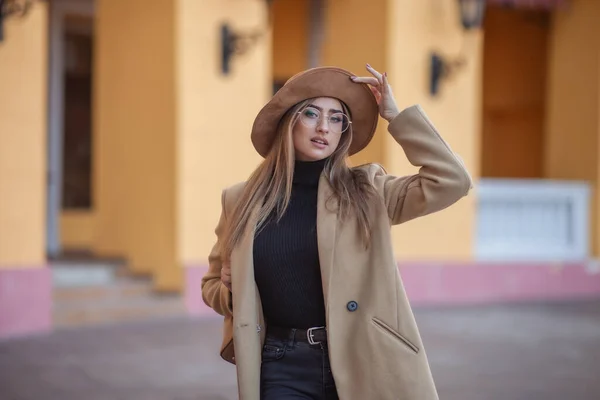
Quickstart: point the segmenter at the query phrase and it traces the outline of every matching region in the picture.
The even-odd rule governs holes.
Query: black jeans
[[[300,341],[295,340],[293,332],[288,339],[280,339],[269,335],[268,330],[262,354],[261,379],[261,400],[311,399],[326,400],[338,400],[335,384],[331,371],[327,346],[326,342],[313,345]]]

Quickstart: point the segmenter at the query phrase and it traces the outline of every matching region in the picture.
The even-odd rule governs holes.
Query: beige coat
[[[441,137],[420,107],[414,106],[405,110],[390,123],[388,130],[404,150],[407,158],[413,165],[421,167],[417,175],[400,177],[389,176],[379,165],[370,164],[358,167],[366,170],[381,198],[372,204],[373,221],[371,246],[366,250],[361,246],[355,220],[339,221],[336,213],[325,207],[325,201],[332,192],[327,180],[322,175],[318,189],[317,224],[318,246],[325,302],[331,366],[340,400],[433,400],[438,398],[421,338],[400,277],[391,242],[391,226],[444,209],[466,195],[472,186],[472,181],[462,162]],[[266,329],[259,294],[254,280],[253,261],[253,226],[247,232],[242,242],[232,253],[231,263],[233,302],[229,291],[220,281],[221,265],[218,240],[209,257],[209,271],[202,280],[203,300],[225,319],[221,357],[236,364],[240,400],[258,400],[260,396],[261,351]],[[216,232],[218,238],[243,188],[243,183],[222,191],[223,210]],[[358,308],[348,307],[350,301],[358,303]]]

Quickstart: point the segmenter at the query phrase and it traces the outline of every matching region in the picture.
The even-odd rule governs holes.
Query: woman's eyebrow
[[[310,104],[306,107],[310,107],[315,108],[322,112],[323,110],[322,108],[313,104]],[[344,112],[341,110],[333,109],[329,110],[334,113],[340,113]]]

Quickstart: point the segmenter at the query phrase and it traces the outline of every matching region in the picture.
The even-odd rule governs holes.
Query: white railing
[[[565,261],[584,260],[589,257],[589,215],[590,187],[585,183],[571,181],[491,179],[481,179],[477,186],[477,218],[475,252],[477,259],[495,261]]]

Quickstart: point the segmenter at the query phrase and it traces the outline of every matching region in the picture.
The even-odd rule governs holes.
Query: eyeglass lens
[[[349,124],[349,120],[347,116],[343,113],[335,113],[328,116],[326,115],[329,129],[333,132],[339,133],[343,132],[347,129]],[[300,113],[300,120],[305,126],[310,127],[315,127],[322,122],[322,113],[318,110],[312,107],[308,107]]]

